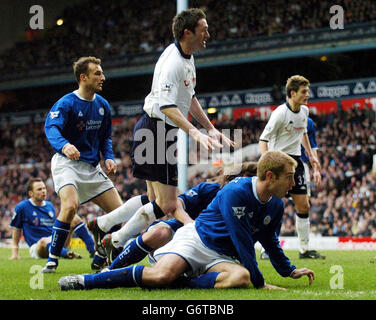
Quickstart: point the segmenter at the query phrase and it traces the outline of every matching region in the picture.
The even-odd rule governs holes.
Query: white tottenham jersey
[[[166,108],[176,106],[181,112],[187,118],[193,96],[196,94],[194,90],[196,83],[196,73],[193,55],[185,55],[177,41],[166,48],[160,57],[155,67],[153,78],[151,91],[146,98],[143,109],[151,118],[158,118],[175,127],[176,125],[160,111]]]
[[[268,142],[268,150],[280,150],[290,155],[301,156],[301,145],[303,134],[307,132],[307,121],[309,113],[308,107],[304,105],[300,105],[300,111],[296,112],[292,111],[288,105],[285,103],[276,108],[272,113],[269,120],[264,129],[260,137],[260,140]]]

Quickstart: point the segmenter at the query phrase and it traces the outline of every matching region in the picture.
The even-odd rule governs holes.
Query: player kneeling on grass
[[[29,252],[31,257],[36,259],[41,258],[48,258],[51,239],[52,227],[56,218],[56,213],[53,204],[47,200],[47,189],[45,184],[41,178],[33,178],[28,181],[26,188],[29,198],[24,200],[17,204],[10,225],[12,229],[12,253],[9,260],[19,259],[19,244],[22,233],[29,248]],[[84,229],[81,233],[87,236],[84,239],[89,237],[87,230],[81,219],[77,215],[73,220],[72,224],[74,227],[73,231],[80,229]],[[61,256],[68,259],[81,258],[81,255],[63,247],[61,250]],[[90,237],[92,250],[94,250],[94,242]],[[85,241],[86,245],[90,241]]]
[[[257,240],[268,251],[272,265],[282,277],[291,276],[294,280],[307,274],[310,285],[314,279],[314,272],[306,268],[298,269],[292,265],[280,246],[276,232],[282,219],[284,208],[282,197],[290,190],[295,183],[293,178],[297,162],[281,151],[268,151],[260,159],[257,166],[257,177],[240,177],[233,180],[219,191],[214,199],[195,221],[184,226],[178,230],[172,240],[154,253],[155,264],[151,267],[139,265],[112,270],[96,274],[74,275],[61,278],[58,283],[62,290],[125,287],[135,287],[164,288],[178,285],[182,287],[199,288],[247,288],[251,282],[255,288],[274,289],[284,289],[266,283],[262,274],[258,267],[255,255],[254,244]],[[189,277],[182,280],[184,275],[188,273]]]
[[[134,264],[142,260],[147,256],[170,241],[177,230],[184,224],[176,219],[154,221],[144,233],[129,242],[123,250],[117,251],[117,249],[110,245],[111,241],[105,241],[111,239],[111,234],[107,234],[103,239],[103,244],[106,250],[110,264],[106,270],[116,269]],[[178,196],[178,205],[176,210],[184,211],[191,219],[191,223],[208,206],[222,187],[238,176],[255,176],[257,169],[257,162],[248,161],[242,163],[229,165],[219,168],[216,177],[208,180],[199,184]],[[118,238],[125,243],[127,239]],[[179,213],[178,217],[184,215]]]

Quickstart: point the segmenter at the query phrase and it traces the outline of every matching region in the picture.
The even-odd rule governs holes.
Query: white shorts
[[[55,190],[57,194],[61,188],[67,185],[73,185],[77,189],[79,202],[81,204],[87,202],[110,189],[114,187],[112,182],[101,168],[99,164],[95,167],[88,163],[81,161],[77,161],[71,160],[57,153],[52,157],[51,164],[51,169]]]
[[[39,256],[37,252],[37,247],[38,241],[36,242],[32,245],[31,245],[29,249],[29,253],[31,257],[31,258],[36,259],[43,258]],[[49,236],[51,237],[47,237],[49,238],[49,243],[51,240],[52,236]]]
[[[177,230],[173,239],[164,246],[155,251],[154,256],[155,262],[159,260],[164,254],[176,254],[183,258],[192,269],[186,273],[190,276],[196,276],[202,274],[215,265],[222,262],[227,262],[239,264],[239,261],[228,256],[220,254],[217,252],[206,247],[201,240],[196,230],[194,223],[190,223]]]
[[[40,258],[37,253],[37,242],[35,243],[31,246],[30,245],[29,251],[31,258],[35,259],[39,259]]]

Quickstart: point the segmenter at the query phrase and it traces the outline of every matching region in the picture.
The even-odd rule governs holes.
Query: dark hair
[[[288,79],[286,85],[286,94],[288,98],[291,98],[291,91],[299,92],[298,91],[300,87],[301,86],[309,86],[310,84],[309,80],[302,76],[298,75],[295,75],[289,78]]]
[[[221,188],[235,178],[239,176],[245,176],[247,177],[256,176],[257,172],[257,162],[249,161],[242,163],[220,167],[217,172],[218,176],[208,181],[220,184]]]
[[[187,29],[193,32],[194,33],[199,20],[203,19],[207,19],[205,13],[200,9],[196,8],[192,8],[187,10],[186,10],[179,13],[173,18],[172,29],[173,35],[175,39],[179,41],[183,37],[184,33],[184,30]]]
[[[34,178],[30,179],[27,183],[26,188],[27,192],[32,191],[33,189],[33,184],[37,182],[42,182],[44,181],[40,178]]]
[[[89,57],[83,57],[79,58],[76,62],[73,63],[73,68],[76,79],[79,84],[80,82],[80,75],[83,73],[87,75],[88,75],[88,64],[91,62],[95,64],[100,65],[102,60],[92,56],[87,56]]]

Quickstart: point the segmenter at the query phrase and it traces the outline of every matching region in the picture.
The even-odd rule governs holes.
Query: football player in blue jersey
[[[106,212],[114,210],[122,204],[121,198],[107,174],[113,174],[117,171],[112,148],[112,127],[111,110],[108,101],[97,93],[101,91],[105,78],[101,65],[101,60],[94,57],[82,57],[72,65],[78,84],[78,90],[65,95],[54,104],[47,116],[45,123],[45,134],[55,153],[51,162],[51,170],[56,192],[59,196],[61,201],[61,210],[53,226],[52,241],[49,257],[43,272],[55,272],[58,265],[59,254],[68,235],[70,224],[80,205],[91,200]],[[106,172],[101,169],[100,162],[102,156]],[[97,243],[97,251],[101,251]]]
[[[176,231],[184,225],[175,218],[174,219],[155,221],[147,228],[146,232],[138,236],[118,252],[116,248],[111,246],[110,238],[112,234],[107,234],[103,240],[103,244],[106,250],[107,256],[111,264],[108,269],[114,269],[127,266],[139,262],[148,254],[166,244],[173,236]],[[190,189],[184,193],[179,195],[178,210],[186,212],[193,221],[208,205],[212,200],[220,189],[230,181],[238,176],[252,176],[256,174],[257,166],[257,162],[248,161],[232,166],[223,167],[218,170],[218,176],[205,182],[203,182]]]
[[[46,200],[47,196],[47,190],[45,185],[41,178],[33,178],[28,181],[27,187],[27,191],[30,198],[19,203],[14,210],[14,214],[10,223],[10,227],[12,228],[12,252],[10,260],[19,259],[19,243],[22,233],[29,248],[30,256],[35,259],[40,258],[47,258],[51,242],[52,227],[56,218],[56,213],[53,204],[49,201]],[[62,257],[71,259],[76,258],[81,258],[80,255],[63,247],[60,254]],[[82,220],[78,222],[82,224]]]
[[[257,240],[264,246],[269,253],[272,265],[281,276],[297,279],[307,275],[310,285],[315,277],[314,271],[305,268],[297,269],[285,255],[280,245],[276,232],[280,226],[284,210],[284,206],[282,198],[295,184],[294,175],[297,164],[295,160],[281,151],[268,151],[259,159],[257,167],[257,177],[237,177],[221,189],[213,200],[194,222],[185,225],[177,231],[173,239],[163,247],[155,251],[153,255],[157,262],[151,267],[139,265],[116,269],[96,274],[74,275],[60,278],[59,285],[62,290],[123,287],[169,287],[185,273],[190,275],[183,286],[198,288],[245,288],[252,284],[255,288],[270,289],[285,289],[266,283],[256,261],[254,244]]]

